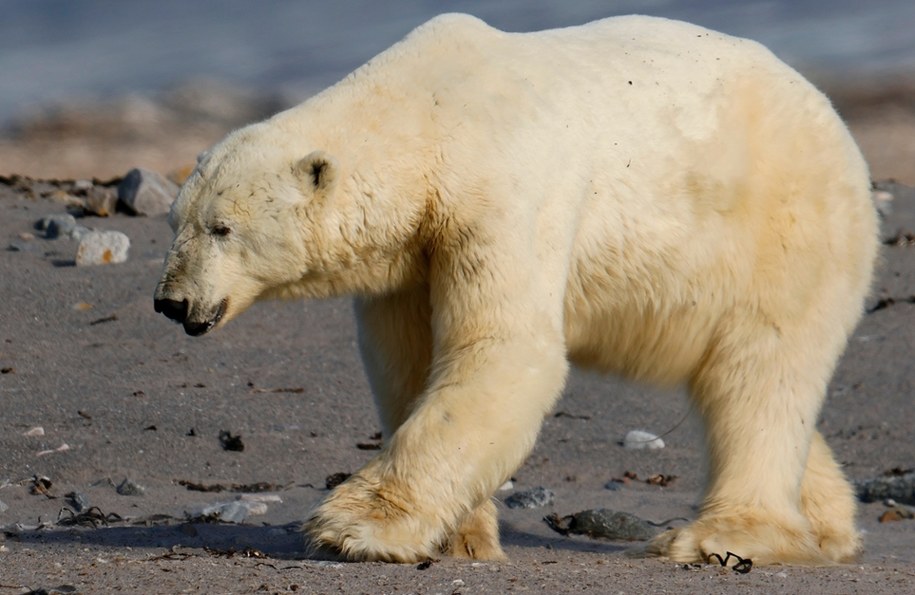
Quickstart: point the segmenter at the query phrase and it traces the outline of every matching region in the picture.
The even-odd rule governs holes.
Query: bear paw
[[[646,553],[666,557],[678,562],[691,563],[719,563],[726,558],[728,553],[733,554],[727,565],[733,565],[743,559],[759,565],[776,564],[827,565],[841,561],[841,554],[845,548],[821,547],[809,528],[802,522],[792,526],[776,517],[751,510],[740,513],[718,514],[705,516],[688,526],[669,530],[656,537],[648,545]]]
[[[404,563],[414,563],[435,557],[441,552],[440,519],[423,514],[413,504],[405,492],[367,479],[358,473],[336,488],[314,511],[303,527],[310,540],[310,554],[317,555],[329,553],[353,561],[380,561]]]

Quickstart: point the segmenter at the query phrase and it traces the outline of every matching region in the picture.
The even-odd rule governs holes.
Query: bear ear
[[[304,157],[294,165],[294,173],[303,184],[308,186],[317,194],[323,194],[330,190],[335,182],[337,174],[337,164],[335,159],[324,151],[316,150]]]

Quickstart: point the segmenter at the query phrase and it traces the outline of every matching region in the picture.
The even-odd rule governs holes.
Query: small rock
[[[525,508],[529,509],[547,506],[553,504],[556,495],[550,490],[542,486],[538,486],[530,489],[516,492],[505,499],[504,503],[508,507],[514,509]]]
[[[84,266],[126,262],[130,243],[129,237],[119,231],[91,231],[81,238],[76,255],[76,266]]]
[[[887,509],[879,518],[879,522],[883,523],[895,521],[915,519],[915,510],[898,503],[893,498],[888,498],[883,502]]]
[[[84,204],[84,210],[88,213],[101,217],[107,217],[115,214],[119,199],[118,193],[116,189],[112,187],[102,186],[92,186],[87,193]]]
[[[645,449],[652,450],[664,448],[665,444],[661,438],[651,433],[640,430],[631,430],[625,437],[623,443],[624,448],[628,450],[640,450]]]
[[[32,242],[24,240],[19,239],[15,239],[8,244],[7,250],[13,252],[33,252],[37,250],[36,245]]]
[[[87,495],[83,493],[74,491],[66,494],[65,496],[68,502],[77,513],[85,511],[90,508],[90,501]]]
[[[553,530],[563,535],[574,534],[582,534],[592,538],[626,541],[642,541],[650,539],[658,532],[649,522],[629,513],[605,509],[584,511],[563,517],[553,514],[543,519]]]
[[[335,488],[342,483],[348,479],[351,475],[351,473],[342,472],[338,472],[327,476],[325,480],[325,485],[326,489],[331,490]]]
[[[499,491],[509,491],[513,489],[513,481],[510,479],[500,486]]]
[[[141,496],[145,494],[145,487],[127,478],[125,478],[116,488],[117,493],[124,496]]]
[[[619,491],[625,484],[624,482],[616,479],[612,479],[604,485],[605,489],[612,491]]]
[[[37,452],[36,456],[40,457],[56,453],[59,453],[69,451],[71,447],[68,444],[64,443],[58,447],[53,449],[48,449]]]
[[[25,241],[31,241],[35,239],[35,235],[31,233],[27,232],[21,232],[17,234],[18,239]]]
[[[55,239],[64,236],[68,236],[77,225],[75,217],[70,214],[56,214],[45,217],[36,224],[37,229],[44,230],[46,239]]]
[[[91,229],[82,225],[77,224],[74,229],[70,231],[69,236],[72,240],[80,241],[88,234],[93,231]]]
[[[863,502],[871,502],[880,501],[890,498],[899,503],[915,505],[915,471],[908,470],[903,473],[893,474],[857,483],[857,490],[858,498]]]
[[[878,189],[873,191],[871,195],[874,204],[880,216],[884,218],[892,214],[892,202],[895,198],[893,194],[885,190]]]
[[[204,507],[201,511],[199,516],[208,517],[215,517],[224,522],[237,523],[243,523],[249,515],[261,515],[267,513],[267,503],[242,500],[233,500],[235,501],[217,503]]]
[[[229,430],[222,430],[219,435],[219,439],[223,450],[240,452],[244,451],[245,447],[240,435],[233,435]]]
[[[260,493],[247,493],[243,494],[240,494],[237,499],[243,501],[265,503],[271,502],[282,503],[282,498],[278,494]]]
[[[156,215],[168,213],[170,208],[178,193],[178,186],[166,178],[155,172],[139,168],[131,169],[118,186],[118,199],[121,204],[129,213],[137,215]]]
[[[45,432],[42,426],[36,426],[31,428],[22,434],[23,436],[30,437],[44,436]]]
[[[4,512],[9,509],[9,507],[6,503],[1,500],[0,501],[0,515]]]

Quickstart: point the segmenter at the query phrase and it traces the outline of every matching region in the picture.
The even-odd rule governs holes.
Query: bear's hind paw
[[[731,553],[727,565],[731,566],[743,560],[751,560],[753,564],[762,565],[772,564],[829,565],[838,562],[818,547],[812,532],[803,528],[789,527],[771,520],[766,521],[749,514],[720,517],[702,518],[688,526],[666,531],[653,539],[644,550],[650,555],[663,556],[682,563],[721,563]]]

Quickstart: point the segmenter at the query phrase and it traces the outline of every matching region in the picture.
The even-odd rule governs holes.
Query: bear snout
[[[154,299],[154,308],[157,313],[161,313],[171,320],[182,323],[187,319],[189,308],[189,304],[186,299],[179,301],[171,299]]]
[[[154,298],[154,310],[164,315],[175,322],[182,324],[185,331],[188,335],[195,336],[203,335],[215,327],[224,317],[228,308],[229,302],[228,298],[223,299],[212,311],[202,317],[197,314],[191,315],[189,302],[185,299],[180,301],[167,298]]]

